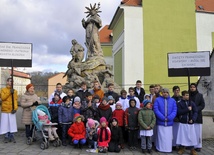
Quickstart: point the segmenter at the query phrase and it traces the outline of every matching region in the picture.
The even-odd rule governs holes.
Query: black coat
[[[119,144],[123,144],[123,138],[122,131],[121,127],[117,126],[119,127],[112,127],[111,130],[111,141],[109,142],[117,142]]]
[[[144,99],[145,91],[142,87],[140,90],[140,94],[138,94],[137,89],[137,87],[133,88],[135,89],[135,96],[138,97],[138,98],[140,102],[141,103],[142,103]]]
[[[104,94],[105,97],[112,96],[115,100],[116,103],[119,99],[119,95],[118,94],[114,92],[109,92],[109,91]]]
[[[202,94],[197,91],[193,92],[191,92],[190,95],[190,100],[194,102],[197,108],[198,112],[198,116],[195,123],[203,124],[202,113],[202,111],[205,107],[205,102]]]
[[[197,108],[194,102],[188,102],[188,100],[186,105],[186,102],[185,100],[180,100],[177,104],[177,112],[179,120],[181,123],[189,124],[188,122],[190,121],[188,120],[193,120],[193,122],[195,122],[197,118],[198,114]],[[190,112],[188,108],[188,106],[190,106],[192,106],[192,110]],[[187,103],[188,105],[187,107]]]
[[[88,90],[83,91],[81,88],[80,91],[79,89],[76,93],[76,96],[80,97],[81,101],[82,103],[82,101],[86,101],[86,95],[88,91]]]

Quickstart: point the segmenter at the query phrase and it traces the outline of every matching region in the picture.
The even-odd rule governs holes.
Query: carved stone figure
[[[74,38],[71,42],[73,46],[71,47],[70,52],[72,56],[72,60],[70,61],[78,62],[82,62],[82,61],[84,58],[84,47],[79,44]]]
[[[103,52],[101,48],[99,36],[99,30],[102,26],[102,22],[100,18],[99,17],[98,13],[102,11],[99,11],[100,7],[100,5],[99,3],[97,9],[96,7],[96,2],[92,8],[92,6],[90,3],[90,7],[91,8],[87,7],[86,8],[88,11],[84,13],[88,13],[87,17],[90,17],[85,21],[84,17],[82,20],[82,24],[83,26],[86,30],[86,38],[87,54],[87,58],[89,58],[95,56],[103,56]]]

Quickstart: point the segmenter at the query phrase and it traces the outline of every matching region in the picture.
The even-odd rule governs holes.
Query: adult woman
[[[39,98],[38,97],[35,93],[33,84],[28,84],[26,87],[26,91],[24,95],[21,98],[21,107],[23,108],[22,117],[22,123],[25,124],[26,137],[29,139],[31,136],[32,138],[32,133],[34,125],[33,126],[32,117],[32,112],[38,104],[40,104]]]

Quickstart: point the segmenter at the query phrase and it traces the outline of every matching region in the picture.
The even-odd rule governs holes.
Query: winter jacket
[[[116,92],[112,91],[113,92],[109,91],[104,94],[105,97],[112,96],[114,99],[116,103],[119,99],[119,96]]]
[[[94,87],[94,89],[90,91],[94,98],[95,94],[96,96],[97,94],[102,101],[103,96],[104,98],[104,93],[102,89],[101,88],[99,89],[95,89]]]
[[[132,96],[128,95],[127,97],[127,101],[126,99],[127,103],[124,105],[128,106],[123,108],[127,108],[126,109],[130,107],[129,102],[130,99],[135,99],[136,101],[136,107],[140,109],[140,103],[139,99],[135,96]]]
[[[139,99],[140,103],[142,103],[144,99],[145,91],[143,88],[140,88],[140,94],[138,94],[137,89],[137,87],[134,87],[135,91],[135,96]]]
[[[178,103],[182,98],[182,96],[174,96],[173,94],[172,98],[176,101],[176,106]],[[174,119],[174,122],[179,122],[179,120],[178,113]]]
[[[112,127],[111,128],[111,141],[109,142],[115,142],[120,145],[121,144],[123,144],[124,140],[123,141],[123,136],[121,127],[117,126],[116,127],[114,126]]]
[[[80,89],[76,92],[76,96],[79,96],[81,100],[81,102],[86,101],[86,95],[88,91],[89,90],[82,91],[84,90]]]
[[[60,98],[63,99],[64,96],[66,96],[68,95],[63,92],[58,92],[55,90],[51,95],[48,100],[48,103],[50,103],[54,97],[55,92],[56,93],[59,93],[60,94]]]
[[[139,129],[138,128],[138,115],[139,109],[135,106],[133,107],[131,106],[125,110],[125,127],[128,127],[128,129],[133,130]]]
[[[95,119],[96,117],[97,112],[96,103],[91,102],[93,103],[92,104],[89,108],[88,106],[88,102],[84,101],[83,101],[81,105],[80,112],[81,110],[81,116],[82,114],[85,118],[86,121],[89,117],[90,118]]]
[[[1,111],[4,113],[11,113],[12,109],[13,109],[12,106],[12,96],[11,91],[10,93],[11,88],[12,87],[8,86],[4,88],[2,88],[1,92],[1,96],[2,104]],[[14,110],[17,110],[18,108],[18,104],[17,99],[18,101],[18,95],[16,90],[14,90],[14,95],[13,93],[14,101]]]
[[[112,110],[109,104],[104,106],[105,105],[101,104],[98,106],[97,113],[97,120],[99,121],[101,117],[105,117],[108,122],[110,122],[110,121],[112,117]]]
[[[63,104],[59,106],[58,113],[58,122],[61,123],[68,123],[73,121],[73,106],[72,108],[71,104],[66,105],[65,103],[61,103]]]
[[[86,130],[83,122],[77,123],[79,122],[76,122],[72,124],[68,130],[68,134],[71,138],[72,136],[72,141],[76,140],[85,139],[86,139]]]
[[[105,127],[105,128],[104,130],[104,127],[100,127],[102,128],[98,128],[98,133],[97,131],[98,137],[98,141],[97,139],[98,143],[98,146],[101,147],[108,147],[108,143],[110,142],[111,138],[111,132],[109,128],[110,127]],[[107,134],[107,136],[105,130],[106,128]],[[103,129],[103,133],[102,131]]]
[[[51,122],[54,123],[58,123],[58,111],[60,104],[61,106],[62,100],[61,98],[57,103],[54,101],[54,98],[49,104],[49,105],[48,109],[51,116]]]
[[[125,111],[122,109],[115,109],[112,114],[112,117],[116,117],[118,121],[118,125],[121,127],[124,126],[124,125]]]
[[[100,124],[99,123],[97,120],[93,120],[95,121],[95,128],[90,128],[88,125],[88,121],[86,124],[86,133],[88,139],[89,137],[90,141],[93,137],[93,135],[97,134],[97,131]],[[92,132],[92,135],[90,135],[90,132]]]
[[[21,98],[21,106],[23,109],[22,114],[22,118],[21,120],[23,124],[28,125],[32,124],[33,123],[32,120],[32,111],[35,110],[36,106],[33,106],[32,108],[33,103],[37,101],[40,105],[41,104],[40,100],[39,100],[37,95],[35,94],[30,94],[29,92],[25,92],[25,93]]]
[[[198,116],[195,122],[196,123],[198,123],[203,124],[202,113],[202,111],[205,107],[205,102],[202,94],[200,93],[196,90],[195,92],[190,92],[190,96],[191,102],[192,100],[195,104],[197,108],[198,112]]]
[[[149,109],[145,107],[139,111],[138,117],[138,121],[140,126],[140,130],[147,130],[147,127],[151,127],[151,129],[154,128],[156,122],[156,118],[154,113],[152,109]]]
[[[156,98],[154,104],[154,112],[156,116],[156,123],[157,125],[168,126],[172,126],[173,124],[173,120],[175,117],[177,113],[177,108],[176,101],[172,98],[168,96],[166,99],[167,103],[167,105],[165,108],[165,98],[163,96],[159,96],[161,97]]]
[[[177,112],[180,123],[182,123],[189,124],[189,120],[193,120],[193,124],[196,121],[198,114],[197,108],[194,102],[190,102],[189,104],[189,101],[186,101],[182,99],[179,103],[178,101],[178,107]],[[191,106],[192,108],[191,112],[190,110],[189,112],[188,106]]]

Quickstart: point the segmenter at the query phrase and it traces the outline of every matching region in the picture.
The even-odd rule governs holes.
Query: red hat
[[[26,87],[27,92],[29,88],[33,86],[33,84],[28,84]]]
[[[105,117],[101,117],[100,119],[100,123],[105,122],[107,123],[107,121]]]
[[[84,116],[79,114],[80,113],[77,113],[74,115],[73,122],[76,122],[78,118],[81,118],[82,121],[84,121]]]

